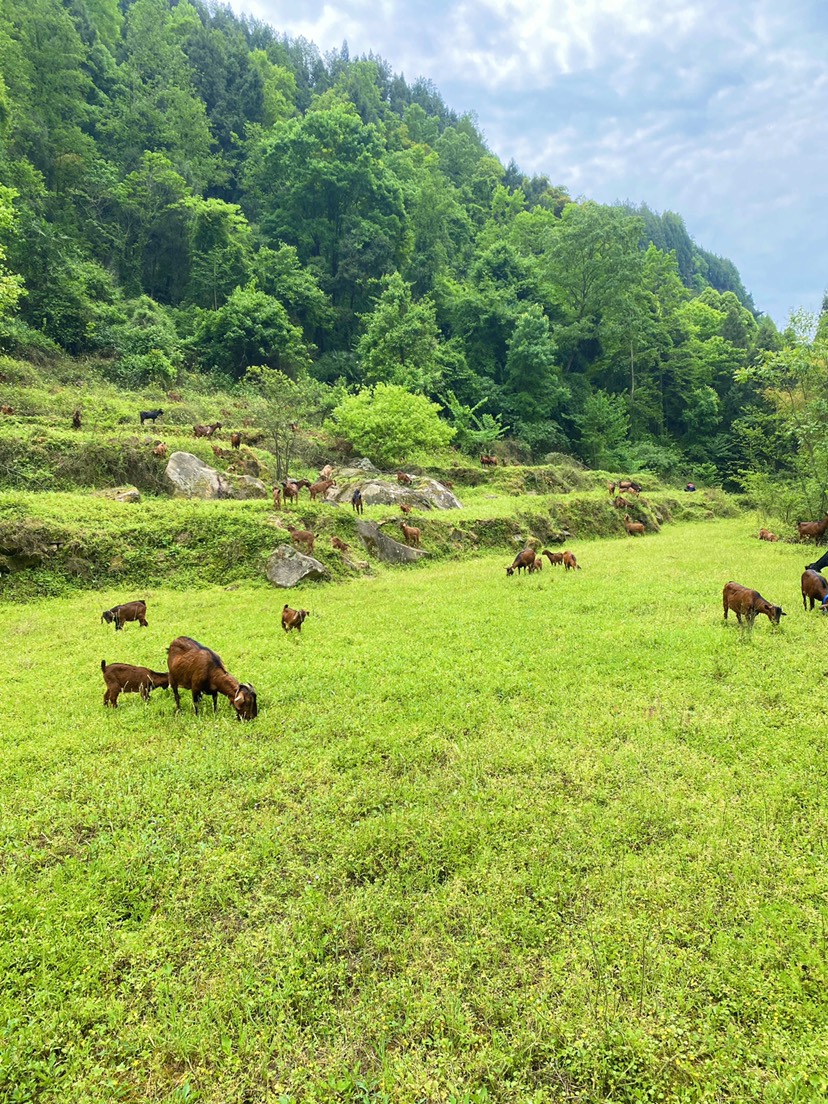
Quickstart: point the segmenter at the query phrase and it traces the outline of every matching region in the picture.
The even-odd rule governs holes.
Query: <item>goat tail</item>
[[[107,665],[105,659],[102,659],[101,664],[101,668],[102,672],[105,671]]]

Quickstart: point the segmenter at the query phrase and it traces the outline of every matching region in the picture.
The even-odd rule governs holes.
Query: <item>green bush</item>
[[[378,465],[398,464],[415,450],[440,450],[448,446],[454,435],[454,430],[439,418],[440,407],[422,396],[411,394],[400,386],[382,383],[347,398],[334,410],[326,427],[335,435],[346,439],[356,451],[365,455]]]

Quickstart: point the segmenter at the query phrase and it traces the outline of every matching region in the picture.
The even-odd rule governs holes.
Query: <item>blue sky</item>
[[[680,213],[698,244],[735,262],[757,306],[783,326],[792,308],[819,309],[828,281],[828,3],[824,0],[426,0],[416,3],[386,0],[230,0],[233,8],[256,16],[291,37],[304,36],[324,52],[347,41],[352,58],[373,50],[411,82],[419,76],[431,79],[453,111],[474,113],[492,151],[506,164],[512,157],[527,174],[542,173],[574,195],[606,202],[625,199]]]

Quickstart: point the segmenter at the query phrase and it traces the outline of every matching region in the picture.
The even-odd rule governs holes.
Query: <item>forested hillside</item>
[[[333,396],[385,381],[427,395],[473,449],[508,434],[525,457],[572,451],[594,466],[627,465],[714,479],[755,465],[755,443],[770,412],[749,367],[782,342],[771,320],[757,313],[733,264],[695,246],[679,215],[573,199],[545,176],[528,177],[490,152],[472,116],[454,114],[428,80],[407,81],[376,56],[351,60],[346,49],[323,57],[313,45],[220,8],[179,0],[5,0],[0,15],[0,245],[0,339],[5,352],[45,359],[57,349],[90,359],[109,378],[131,386],[170,385],[188,368],[227,384],[259,364],[331,386]]]

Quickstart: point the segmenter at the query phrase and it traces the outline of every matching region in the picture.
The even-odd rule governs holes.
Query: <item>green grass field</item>
[[[0,606],[6,648],[0,729],[0,1100],[7,1102],[364,1102],[823,1101],[828,1097],[826,684],[828,619],[802,611],[798,579],[813,550],[756,542],[750,519],[668,526],[660,535],[570,544],[584,570],[506,579],[502,553],[291,593],[286,600],[312,610],[300,637],[280,630],[282,593],[261,588],[90,592],[37,604]],[[187,693],[178,718],[170,694],[123,696],[118,710],[104,710],[101,658],[165,667],[165,646],[182,633],[216,648],[232,673],[256,684],[261,712],[255,723],[238,725],[227,702],[194,718]],[[762,617],[751,634],[722,621],[721,588],[734,577],[788,610],[779,630]],[[149,628],[116,633],[98,619],[117,600],[147,597]]]

